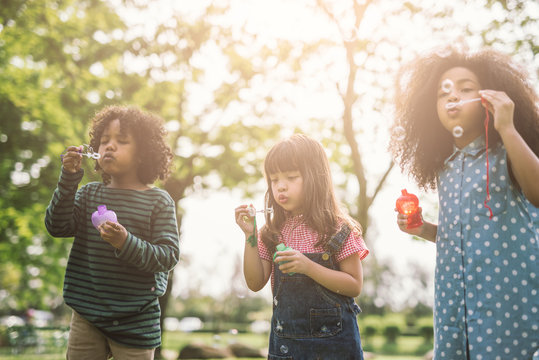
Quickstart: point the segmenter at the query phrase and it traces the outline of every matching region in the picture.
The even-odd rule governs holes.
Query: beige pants
[[[154,360],[154,349],[147,349],[131,348],[120,345],[104,336],[98,329],[78,314],[77,312],[73,311],[70,328],[66,358],[68,360],[105,360],[113,357],[114,360]]]

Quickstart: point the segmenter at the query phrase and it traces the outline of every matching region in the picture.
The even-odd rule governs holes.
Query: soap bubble
[[[405,139],[406,135],[406,133],[405,129],[401,126],[398,126],[394,128],[392,134],[392,138],[397,141],[401,141]]]
[[[440,48],[435,51],[436,55],[440,56],[438,57],[444,58],[448,57],[452,54],[452,50],[449,48]]]
[[[449,79],[444,79],[441,84],[441,88],[444,93],[449,93],[453,89],[454,83]]]
[[[455,138],[460,138],[462,136],[464,131],[462,127],[460,126],[455,126],[453,129],[452,133]]]

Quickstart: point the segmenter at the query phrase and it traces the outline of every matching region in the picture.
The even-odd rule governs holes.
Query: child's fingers
[[[62,164],[67,171],[71,172],[75,172],[79,170],[81,165],[82,157],[82,155],[76,152],[69,151],[62,158]]]
[[[66,150],[68,152],[79,152],[79,154],[82,150],[82,146],[68,146]]]
[[[118,223],[112,222],[107,220],[104,224],[106,227],[108,229],[112,231],[119,231],[120,229],[120,227]]]
[[[397,224],[400,229],[401,230],[405,230],[407,226],[408,222],[408,216],[404,214],[400,214],[400,212],[397,216]]]
[[[112,229],[112,228],[109,224],[108,225],[109,221],[106,221],[98,226],[98,230],[101,234],[101,235],[110,233]]]
[[[277,255],[274,261],[274,262],[289,261],[293,260],[295,257],[296,253],[299,253],[295,250],[285,250],[283,251],[277,251]]]
[[[242,225],[242,223],[252,222],[253,220],[249,213],[247,209],[249,207],[246,205],[241,205],[235,209],[235,214],[236,222],[240,225]]]

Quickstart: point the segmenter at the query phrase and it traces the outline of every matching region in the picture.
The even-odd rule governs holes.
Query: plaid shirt
[[[304,223],[302,214],[287,219],[283,225],[279,237],[279,241],[290,247],[303,253],[322,253],[326,251],[321,247],[314,246],[318,240],[317,232],[308,227],[308,225]],[[353,254],[358,253],[361,261],[370,253],[360,234],[356,231],[352,231],[344,243],[341,249],[336,256],[336,261],[339,262]],[[258,240],[258,252],[261,259],[273,262],[273,256],[261,240],[259,235]],[[274,268],[272,265],[272,286],[273,284],[273,276]]]

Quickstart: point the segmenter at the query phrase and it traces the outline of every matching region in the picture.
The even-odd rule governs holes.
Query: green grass
[[[180,350],[186,345],[192,343],[198,343],[215,346],[221,348],[227,347],[230,343],[239,343],[247,345],[251,347],[262,349],[266,349],[268,345],[268,340],[269,336],[265,334],[240,333],[238,334],[222,333],[217,335],[209,333],[199,333],[165,332],[163,338],[163,347],[164,351],[163,355],[168,359],[177,359]]]
[[[362,337],[362,344],[365,350],[370,352],[389,355],[423,355],[433,348],[433,343],[425,343],[423,338],[416,336],[399,336],[395,344],[387,343],[386,339],[383,336],[378,335],[367,338]]]
[[[255,348],[266,349],[268,342],[268,334],[263,334],[241,333],[237,334],[223,333],[217,335],[210,333],[197,333],[165,332],[163,338],[163,354],[167,360],[177,359],[180,350],[186,345],[190,343],[201,343],[221,347],[225,347],[234,342],[241,343]],[[382,336],[377,335],[366,339],[362,337],[362,341],[365,351],[376,354],[373,360],[421,360],[426,352],[433,347],[431,344],[425,344],[422,338],[413,336],[402,336],[398,338],[396,344],[387,344]],[[47,348],[46,353],[36,354],[36,348],[28,348],[24,354],[12,355],[10,348],[0,348],[0,360],[34,360],[38,356],[40,360],[61,360],[65,359],[65,347],[53,348],[55,349]]]

